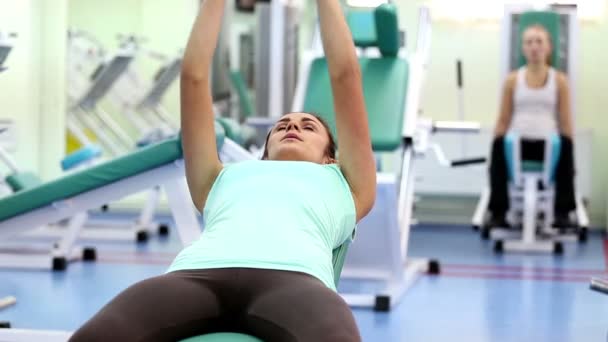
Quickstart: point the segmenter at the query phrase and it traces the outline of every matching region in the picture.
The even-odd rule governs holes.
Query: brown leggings
[[[255,336],[266,342],[324,342],[343,342],[361,341],[352,312],[342,298],[314,277],[303,273],[272,270],[235,268],[229,269],[190,270],[173,272],[137,283],[117,296],[71,337],[70,342],[93,342],[98,341],[124,342],[159,341],[175,342],[185,338],[213,332],[241,332]]]

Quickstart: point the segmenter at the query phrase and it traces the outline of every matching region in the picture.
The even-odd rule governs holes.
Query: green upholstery
[[[220,123],[224,130],[227,138],[239,144],[243,144],[243,132],[241,126],[238,122],[233,119],[229,118],[220,117],[216,118],[216,122]]]
[[[383,56],[388,57],[396,57],[400,49],[400,42],[399,27],[397,9],[395,5],[390,3],[386,3],[376,8],[374,12],[376,32],[377,32],[378,46]]]
[[[219,152],[223,146],[225,137],[226,137],[226,133],[224,128],[223,125],[216,120],[214,123],[214,127],[216,138],[216,146]],[[180,132],[178,137],[181,142],[181,132]]]
[[[194,337],[183,340],[180,342],[262,342],[261,340],[251,336],[247,335],[240,334],[234,333],[216,333]]]
[[[540,24],[550,33],[551,37],[553,50],[551,60],[553,68],[561,69],[559,56],[561,31],[560,33],[560,16],[558,13],[547,11],[531,11],[522,13],[519,20],[518,36],[519,36],[518,44],[520,53],[519,55],[518,66],[522,66],[526,64],[525,58],[521,49],[521,41],[523,32],[531,25]]]
[[[22,214],[35,209],[49,205],[56,201],[66,199],[111,183],[172,162],[182,157],[181,142],[177,139],[173,139],[138,150],[133,153],[55,180],[17,193],[4,199],[0,200],[0,221]]]
[[[377,38],[374,14],[371,10],[352,10],[346,13],[346,19],[354,40],[355,45],[361,47],[367,47],[376,46],[377,42]]]
[[[233,86],[237,93],[239,99],[240,107],[242,118],[248,118],[254,116],[254,108],[245,83],[242,73],[239,71],[230,71],[230,78]]]
[[[262,341],[249,335],[233,333],[216,333],[212,334],[202,335],[183,340],[180,342],[262,342]],[[337,288],[339,282],[340,276],[345,260],[350,242],[345,242],[344,244],[333,251],[333,256],[332,260],[334,269],[334,279]]]
[[[332,260],[334,272],[334,281],[337,289],[339,283],[340,277],[346,258],[350,242],[345,242],[339,247],[335,249],[332,254]]]
[[[42,184],[25,190],[0,200],[0,221],[49,205],[57,201],[67,199],[77,195],[109,184],[170,163],[182,157],[181,132],[177,138],[171,139],[139,149],[135,152],[75,173],[65,176],[54,181]],[[216,122],[215,126],[216,142],[218,149],[223,145],[224,133],[223,127]]]
[[[522,161],[521,167],[523,172],[541,172],[544,170],[544,166],[543,162],[533,161]]]
[[[363,86],[373,148],[376,152],[390,152],[400,147],[402,143],[402,132],[409,75],[409,65],[406,59],[396,57],[400,49],[400,40],[397,10],[394,4],[384,4],[372,10],[353,10],[347,13],[347,20],[357,46],[364,47],[377,46],[382,54],[383,58],[359,58],[363,81]],[[317,114],[327,121],[331,128],[334,135],[336,134],[335,113],[331,86],[325,57],[314,60],[311,67],[302,111]]]
[[[43,183],[42,182],[41,179],[35,174],[31,172],[20,172],[6,177],[5,181],[9,186],[14,193],[27,189],[35,187]]]
[[[371,47],[378,47],[384,56],[396,56],[400,48],[400,41],[398,19],[397,9],[395,5],[387,3],[381,5],[374,9],[364,9],[350,10],[346,15],[346,19],[353,37],[354,42],[356,46],[364,48]]]
[[[409,66],[407,60],[400,58],[388,58],[359,58],[363,81],[364,94],[369,121],[372,144],[375,151],[393,151],[402,145],[402,133],[409,73]],[[335,112],[326,59],[320,58],[312,63],[302,111],[315,113],[327,120],[334,134],[336,133],[335,126]]]
[[[250,145],[255,142],[257,135],[257,131],[252,127],[245,125],[241,125],[235,120],[231,118],[216,118],[216,122],[220,124],[226,133],[226,137],[238,144],[246,148]]]

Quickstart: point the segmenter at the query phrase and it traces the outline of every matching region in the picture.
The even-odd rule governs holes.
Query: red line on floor
[[[607,270],[597,269],[582,269],[560,268],[527,267],[521,266],[495,265],[478,265],[456,264],[447,264],[443,263],[441,268],[460,270],[482,270],[506,272],[526,272],[549,273],[579,274],[586,275],[595,275],[599,273],[605,273]]]

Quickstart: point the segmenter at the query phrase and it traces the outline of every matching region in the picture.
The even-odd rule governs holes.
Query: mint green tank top
[[[256,268],[303,272],[318,278],[328,287],[335,290],[332,260],[332,250],[353,236],[356,223],[356,211],[350,188],[338,165],[323,165],[306,162],[276,161],[245,161],[224,167],[211,189],[204,210],[205,227],[200,239],[183,250],[176,258],[168,271],[222,268]]]

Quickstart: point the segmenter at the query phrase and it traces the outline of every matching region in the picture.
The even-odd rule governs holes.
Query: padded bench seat
[[[403,129],[404,111],[408,87],[409,71],[409,64],[406,59],[389,57],[379,58],[370,58],[360,57],[359,61],[362,75],[364,95],[368,116],[371,138],[374,151],[381,152],[391,152],[403,145]],[[318,114],[326,120],[332,129],[333,134],[336,135],[335,112],[326,58],[318,58],[312,63],[304,102],[303,111]]]
[[[0,201],[0,221],[49,205],[57,201],[63,200],[137,174],[172,162],[182,157],[181,140],[173,139],[144,148],[133,153],[93,167],[60,178],[54,181],[42,184],[15,194]]]

